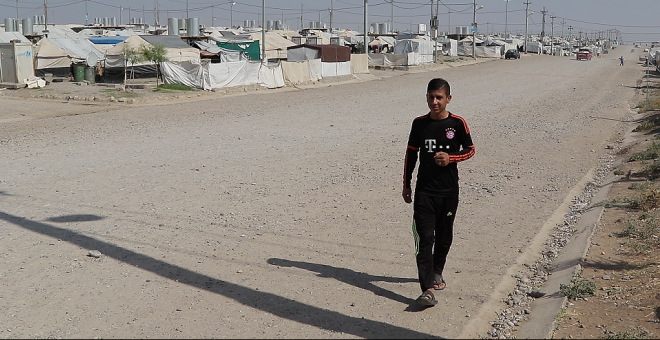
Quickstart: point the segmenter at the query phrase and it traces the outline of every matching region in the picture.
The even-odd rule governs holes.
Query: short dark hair
[[[434,78],[429,81],[427,88],[427,93],[438,90],[443,89],[444,89],[445,93],[447,96],[451,95],[450,90],[450,86],[448,82],[445,79],[441,78]]]

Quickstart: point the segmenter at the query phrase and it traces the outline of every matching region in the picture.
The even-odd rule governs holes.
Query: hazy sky
[[[484,33],[505,32],[539,34],[543,27],[543,10],[547,11],[545,18],[545,35],[582,35],[611,37],[616,30],[626,43],[638,41],[644,43],[660,40],[660,0],[508,0],[478,0],[476,4],[484,7],[475,12],[479,31]],[[167,17],[197,17],[200,24],[207,26],[230,26],[230,21],[235,25],[242,25],[245,20],[256,20],[259,24],[262,19],[262,0],[232,0],[235,4],[231,6],[231,0],[212,1],[208,0],[0,0],[0,23],[4,23],[5,18],[26,18],[45,14],[45,6],[48,10],[48,24],[86,23],[85,12],[89,14],[86,22],[93,23],[95,18],[114,17],[120,25],[129,23],[129,17],[143,18],[144,22],[154,24],[157,15],[161,24],[167,24]],[[455,32],[455,26],[470,26],[473,20],[473,1],[457,0],[439,1],[408,0],[368,0],[368,23],[380,23],[392,21],[393,30],[405,31],[409,30],[416,31],[419,23],[428,24],[432,10],[438,13],[441,31]],[[309,26],[311,21],[320,21],[329,27],[332,7],[332,26],[363,31],[365,0],[307,0],[301,1],[265,0],[266,20],[281,20],[294,30]],[[530,14],[526,26],[524,2],[528,2]]]

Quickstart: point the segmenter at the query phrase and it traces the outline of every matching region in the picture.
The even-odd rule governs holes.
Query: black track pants
[[[446,259],[452,243],[453,237],[453,225],[459,200],[458,196],[448,198],[428,196],[423,194],[415,194],[414,203],[413,225],[412,228],[415,242],[416,252],[416,261],[418,269],[419,281],[422,292],[433,286],[434,273],[442,275],[446,263]]]

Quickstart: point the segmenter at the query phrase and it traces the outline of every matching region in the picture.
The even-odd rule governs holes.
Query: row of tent
[[[248,57],[249,45],[254,45],[259,54],[259,44],[239,43],[245,50],[238,50],[221,47],[222,42],[196,41],[197,48],[188,45],[179,36],[159,35],[139,35],[87,37],[67,32],[57,32],[41,39],[33,46],[33,71],[39,78],[51,73],[55,77],[68,77],[73,74],[74,64],[97,65],[103,77],[116,76],[116,80],[124,80],[125,64],[122,53],[126,45],[136,50],[145,45],[164,45],[168,62],[158,64],[165,82],[186,84],[192,87],[208,90],[224,87],[257,84],[271,88],[283,86],[285,80],[293,84],[319,80],[326,77],[351,75],[357,73],[369,73],[366,55],[352,55],[348,47],[333,45],[292,45],[285,49],[280,48],[276,53],[286,57],[275,63],[263,63],[259,60],[255,61]],[[156,75],[156,65],[149,62],[141,62],[134,65],[128,65],[136,77],[152,77]],[[6,41],[32,46],[28,39],[16,32],[0,32],[0,47]],[[212,62],[213,57],[218,57],[220,62]]]

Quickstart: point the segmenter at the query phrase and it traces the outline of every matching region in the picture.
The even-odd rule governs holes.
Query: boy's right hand
[[[411,195],[412,191],[411,188],[404,188],[402,192],[402,196],[405,202],[407,203],[411,203],[412,201]]]

